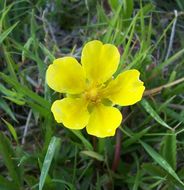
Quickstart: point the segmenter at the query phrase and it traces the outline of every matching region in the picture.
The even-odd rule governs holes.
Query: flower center
[[[86,99],[87,100],[94,104],[99,103],[101,98],[100,99],[99,89],[96,87],[92,87],[88,89],[87,89],[84,94],[84,95]]]

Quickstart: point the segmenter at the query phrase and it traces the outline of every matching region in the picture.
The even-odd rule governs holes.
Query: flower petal
[[[110,44],[101,44],[103,43],[97,40],[93,40],[95,41],[91,41],[86,44],[85,45],[82,51],[81,61],[85,71],[86,71],[86,75],[88,80],[98,84],[100,84],[106,81],[114,74],[117,69],[119,63],[120,57],[119,51],[118,50],[114,45]]]
[[[89,122],[86,128],[88,134],[90,134],[98,137],[105,138],[103,137],[114,136],[115,134],[116,128],[119,126],[122,120],[122,115],[118,109],[113,107],[107,106],[103,106],[105,105],[101,104],[97,106],[96,106],[92,112],[90,116]]]
[[[75,99],[71,98],[65,98],[61,100],[56,100],[53,104],[51,108],[52,113],[53,112],[55,120],[59,123],[63,123],[64,126],[71,129],[80,129],[84,128],[87,124],[89,119],[89,114],[87,108],[87,104],[85,101],[85,100],[79,98]]]
[[[63,93],[67,93],[76,94],[82,92],[85,87],[85,80],[84,73],[82,67],[75,58],[71,57],[65,57],[61,58],[54,60],[53,64],[50,65],[47,70],[46,75],[46,80],[48,84],[53,90]]]
[[[138,70],[133,69],[124,72],[119,75],[116,79],[111,81],[108,86],[106,90],[106,97],[112,101],[113,103],[118,104],[122,106],[132,105],[141,100],[145,87],[143,86],[143,82],[139,80],[139,78],[140,74]]]

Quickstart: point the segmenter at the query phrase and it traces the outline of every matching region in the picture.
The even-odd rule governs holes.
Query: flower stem
[[[93,148],[95,152],[97,149],[97,139],[94,135],[92,138]]]
[[[115,171],[117,170],[120,160],[121,150],[120,152],[121,148],[121,143],[122,135],[120,129],[117,129],[116,135],[116,139],[115,152],[114,158],[112,166],[112,170]]]
[[[115,151],[114,158],[112,166],[112,171],[116,171],[119,165],[120,160],[121,156],[121,147],[122,133],[120,129],[118,127],[116,134],[116,140]],[[128,109],[129,109],[128,107],[124,107],[123,112],[124,119],[123,122],[124,124],[127,120],[128,116]]]

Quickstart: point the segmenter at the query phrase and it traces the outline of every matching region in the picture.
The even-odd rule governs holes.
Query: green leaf
[[[2,96],[2,97],[7,99],[19,105],[24,105],[25,103],[25,101],[23,99],[23,94],[19,93],[15,92],[17,91],[12,91],[8,89],[4,86],[1,84],[0,85],[0,92],[6,96]]]
[[[133,0],[123,0],[124,4],[123,5],[123,19],[127,19],[131,18],[131,16],[133,12]]]
[[[169,116],[174,120],[184,123],[184,117],[180,114],[172,109],[168,108],[167,106],[166,108],[164,108],[165,113]]]
[[[184,187],[184,184],[180,179],[173,169],[167,161],[159,154],[149,145],[140,140],[141,145],[142,145],[149,155],[154,159],[157,164],[158,164],[172,176]]]
[[[24,49],[22,51],[22,61],[24,62],[26,58],[26,56],[25,53],[26,55],[25,49],[28,51],[33,41],[33,39],[31,36],[27,41],[24,46]]]
[[[119,1],[117,0],[108,0],[108,2],[110,6],[113,11],[117,11],[116,10],[119,4]]]
[[[172,129],[168,124],[163,121],[157,113],[145,99],[144,99],[140,102],[141,104],[147,112],[148,113],[149,113],[151,117],[157,121],[158,123],[167,128],[172,130]]]
[[[83,144],[88,150],[92,151],[93,149],[92,145],[90,143],[83,135],[80,131],[76,130],[69,130],[76,135],[82,142]]]
[[[14,24],[2,33],[0,35],[0,45],[12,31],[17,25],[19,22],[17,22]]]
[[[21,98],[22,99],[17,99],[20,97],[12,97],[4,96],[2,97],[16,104],[21,106],[25,105],[25,101]]]
[[[16,189],[13,183],[2,176],[0,176],[0,189],[3,190],[16,190]]]
[[[18,80],[15,70],[17,70],[17,66],[15,62],[14,63],[14,58],[12,58],[12,56],[8,50],[7,51],[7,46],[5,45],[1,46],[3,47],[3,51],[5,60],[6,61],[7,69],[10,75],[10,79],[12,79],[16,81],[18,81]]]
[[[21,175],[20,168],[16,165],[18,165],[16,161],[15,160],[16,157],[11,145],[7,137],[2,133],[0,133],[0,153],[2,156],[4,162],[7,168],[12,179],[16,189],[19,190],[20,190],[21,180]]]
[[[146,128],[141,131],[137,133],[136,133],[133,135],[127,140],[123,143],[123,147],[125,147],[125,148],[129,146],[134,143],[138,142],[138,140],[146,134],[150,128]]]
[[[123,3],[122,11],[123,19],[127,19],[131,17],[133,10],[133,0],[121,0]],[[118,0],[108,0],[109,5],[110,5],[112,10],[113,10],[115,13],[120,5],[120,1]]]
[[[155,73],[157,73],[161,71],[164,67],[169,65],[176,61],[178,59],[183,56],[184,52],[184,48],[182,49],[176,53],[172,56],[167,59],[167,60],[160,64],[156,67],[154,69],[152,72],[152,76],[151,77],[155,75]]]
[[[15,117],[13,112],[7,103],[1,98],[0,99],[0,108],[4,110],[13,120],[17,122],[17,121]]]
[[[60,139],[55,137],[52,137],[52,138],[48,147],[47,151],[43,164],[41,171],[40,179],[39,184],[39,190],[42,190],[47,176],[48,174],[49,169],[55,153],[55,151],[58,146],[60,142]]]
[[[123,2],[121,2],[118,7],[113,17],[109,22],[109,26],[105,35],[103,39],[104,41],[104,42],[108,43],[111,42],[111,36],[113,32],[113,30],[116,26],[117,22],[118,22],[121,11],[122,10]]]
[[[0,7],[3,7],[2,13],[0,19],[0,33],[2,31],[3,23],[6,17],[6,16],[11,9],[13,5],[13,3],[8,6],[6,6],[6,3],[2,3],[4,4]],[[0,1],[0,2],[4,2],[2,1]]]
[[[122,70],[124,64],[126,64],[126,62],[130,53],[132,52],[130,51],[132,40],[134,35],[136,23],[137,23],[137,19],[139,15],[139,11],[134,17],[129,26],[124,35],[125,36],[128,36],[128,42],[127,40],[126,44],[124,48],[124,51],[122,56],[117,70],[115,74],[114,73],[115,78]],[[131,66],[133,66],[132,63],[130,67],[129,65],[124,69],[126,70],[131,68]],[[124,37],[122,41],[120,42],[123,43],[126,39],[126,37]],[[129,66],[130,68],[128,68]]]
[[[46,57],[47,56],[49,58],[50,62],[54,62],[52,61],[56,58],[54,56],[45,45],[40,42],[39,45]]]
[[[73,185],[73,184],[61,179],[52,179],[52,182],[57,183],[64,184],[69,187],[69,190],[75,190],[74,186]]]
[[[17,134],[14,128],[10,123],[5,120],[6,119],[1,118],[8,128],[13,137],[17,144],[18,144],[18,141]]]
[[[159,166],[152,163],[144,163],[142,166],[142,168],[148,172],[151,176],[158,176],[162,178],[165,178],[167,176],[167,172],[164,170]]]
[[[8,76],[1,72],[0,73],[0,77],[6,82],[14,87],[17,91],[18,92],[19,92],[30,98],[36,102],[37,102],[37,104],[41,105],[48,110],[50,110],[50,103],[40,96],[38,95],[27,87],[14,80]]]
[[[81,151],[81,153],[90,157],[96,159],[100,161],[104,161],[104,157],[98,153],[93,151]]]
[[[176,170],[176,164],[177,148],[176,135],[173,131],[169,131],[168,133],[169,134],[165,136],[163,141],[163,145],[162,154],[163,158],[167,161],[174,170]]]
[[[137,167],[136,168],[137,172],[136,170],[136,175],[134,179],[134,184],[132,190],[138,190],[140,185],[141,178],[142,176],[141,177],[140,165],[139,160],[136,154],[134,153],[133,152],[133,156]]]

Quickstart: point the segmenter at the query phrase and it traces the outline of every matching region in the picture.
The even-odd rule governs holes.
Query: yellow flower
[[[140,100],[141,100],[145,87],[143,86],[143,82],[139,80],[140,72],[134,69],[123,72],[113,80],[112,75],[116,72],[120,59],[120,55],[118,50],[113,44],[103,44],[99,41],[95,40],[87,43],[82,50],[81,65],[74,57],[65,57],[57,59],[48,67],[46,74],[46,80],[50,88],[58,92],[67,94],[66,98],[54,102],[51,108],[55,119],[58,123],[62,123],[65,127],[78,130],[86,127],[87,133],[102,138],[114,135],[117,128],[120,124],[122,120],[122,114],[118,109],[112,106],[109,106],[109,102],[112,102],[112,105],[128,106],[134,104]]]

